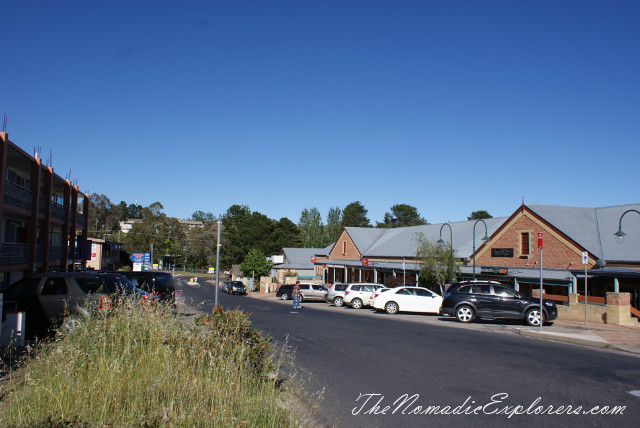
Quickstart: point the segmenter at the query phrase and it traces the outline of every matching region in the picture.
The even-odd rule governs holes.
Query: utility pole
[[[215,292],[214,307],[218,306],[218,300],[219,268],[220,264],[219,263],[221,242],[221,220],[218,220],[217,223],[218,228],[217,233],[217,240],[216,263],[216,267],[215,274],[216,272],[215,288]]]

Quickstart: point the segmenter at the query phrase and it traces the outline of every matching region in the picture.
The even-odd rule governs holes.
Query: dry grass
[[[26,362],[23,379],[4,391],[9,391],[0,404],[0,426],[226,426],[277,427],[296,426],[284,398],[273,373],[278,367],[270,356],[269,341],[251,328],[247,316],[237,311],[228,312],[216,311],[210,315],[201,317],[193,324],[183,322],[166,307],[145,311],[133,300],[116,308],[110,316],[96,316],[71,333],[59,334],[51,341],[41,345],[33,357]]]

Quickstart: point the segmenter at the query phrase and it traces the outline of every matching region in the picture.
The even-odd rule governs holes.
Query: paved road
[[[638,358],[618,353],[475,329],[403,321],[403,317],[339,308],[328,310],[325,303],[305,303],[302,310],[294,311],[286,303],[220,294],[220,301],[228,310],[238,307],[250,314],[254,327],[270,335],[279,343],[287,341],[295,350],[295,365],[309,375],[308,392],[325,391],[316,420],[322,426],[357,427],[382,427],[447,426],[462,424],[470,426],[636,426],[640,416],[640,398],[629,393],[640,389],[640,366]],[[544,415],[489,415],[483,413],[523,405],[525,411],[533,402],[531,409],[566,406],[560,413],[582,406],[583,411],[596,406],[626,406],[622,415],[576,415],[566,414]],[[204,285],[198,288],[185,287],[185,297],[195,303],[202,302],[201,310],[211,311],[214,288]],[[429,406],[449,406],[468,413],[455,415],[407,414],[411,411],[425,410]],[[396,406],[405,394],[416,398],[412,405]],[[482,410],[473,410],[488,405]]]

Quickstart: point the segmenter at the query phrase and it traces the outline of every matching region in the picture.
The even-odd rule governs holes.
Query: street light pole
[[[478,222],[482,222],[484,224],[485,230],[485,236],[481,239],[486,242],[490,239],[487,235],[487,226],[483,219],[479,219],[474,223],[473,232],[473,280],[477,279],[476,278],[475,271],[476,271],[475,266],[476,268],[475,255],[476,250],[475,243],[475,229]]]
[[[440,233],[440,238],[438,242],[439,243],[443,244],[444,242],[442,239],[442,230],[444,226],[448,226],[450,231],[450,260],[449,281],[450,285],[453,281],[452,277],[453,271],[453,254],[452,233],[452,229],[449,223],[445,223],[441,226]]]
[[[630,209],[630,210],[625,211],[621,216],[619,220],[619,229],[614,235],[618,237],[618,239],[622,240],[626,234],[622,230],[622,220],[625,215],[630,212],[634,212],[640,215],[640,211],[638,211],[634,209]]]
[[[218,228],[217,233],[217,240],[216,263],[216,270],[215,293],[215,308],[218,304],[218,300],[219,268],[220,264],[219,263],[220,254],[221,228],[221,220],[218,220],[217,223]]]

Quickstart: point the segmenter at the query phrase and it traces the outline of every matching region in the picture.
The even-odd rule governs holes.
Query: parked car
[[[376,295],[373,301],[373,308],[377,310],[383,310],[389,314],[394,314],[401,311],[406,312],[434,313],[439,314],[443,298],[439,295],[425,288],[419,287],[410,287],[400,287],[389,289]]]
[[[526,296],[506,286],[494,281],[465,281],[452,284],[446,291],[442,306],[442,313],[446,315],[455,316],[458,321],[465,323],[471,322],[475,318],[496,318],[521,319],[531,326],[539,326],[541,322],[555,320],[558,315],[556,304],[548,300],[543,300],[543,307],[541,312],[539,298]]]
[[[292,298],[293,284],[283,284],[277,289],[276,293],[276,297],[278,297],[282,299],[283,300],[287,300]]]
[[[349,284],[343,283],[335,283],[328,286],[328,291],[324,299],[329,303],[333,303],[335,307],[340,307],[344,305],[344,293],[348,285]]]
[[[137,287],[151,294],[157,294],[160,301],[168,301],[174,304],[175,302],[175,285],[173,275],[167,272],[155,271],[119,271],[114,273],[120,274],[126,277]]]
[[[96,310],[109,309],[114,302],[113,298],[116,294],[129,295],[148,298],[149,293],[134,286],[132,282],[122,275],[112,273],[96,272],[78,272],[68,273],[63,272],[34,275],[30,278],[25,278],[10,286],[4,293],[4,310],[26,311],[26,330],[27,335],[45,332],[50,327],[59,322],[64,315],[68,315],[64,322],[69,325],[78,323],[82,318],[92,315],[87,309],[87,305]]]
[[[377,289],[385,288],[383,285],[374,283],[349,283],[345,291],[344,304],[350,305],[353,309],[359,309],[370,304],[370,300]]]
[[[247,291],[245,286],[242,282],[238,281],[228,281],[227,284],[226,288],[226,292],[230,294],[234,294],[247,295]]]
[[[328,290],[324,285],[316,283],[308,282],[300,282],[301,300],[299,301],[325,301]]]
[[[329,290],[324,285],[310,282],[300,282],[299,286],[301,293],[301,301],[324,301]],[[293,290],[294,284],[285,284],[280,286],[276,292],[276,297],[279,297],[284,300],[291,299]]]

